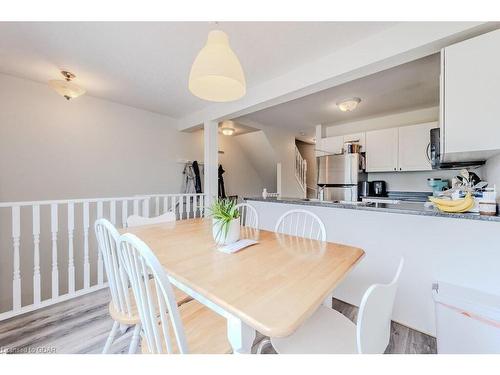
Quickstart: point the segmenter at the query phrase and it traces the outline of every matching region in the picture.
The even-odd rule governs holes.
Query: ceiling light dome
[[[356,109],[356,108],[361,101],[361,99],[357,97],[347,99],[337,103],[338,108],[342,111],[345,112],[350,112]]]
[[[225,121],[223,121],[221,125],[221,133],[226,136],[231,136],[235,133],[234,122],[229,120]]]
[[[84,94],[87,91],[74,83],[70,81],[76,77],[76,76],[70,72],[66,71],[61,71],[61,74],[64,76],[65,80],[50,80],[49,85],[59,94],[64,97],[68,100],[78,97]]]
[[[189,89],[191,93],[200,98],[208,101],[219,102],[225,102],[237,100],[244,96],[246,92],[246,82],[244,73],[240,62],[235,54],[230,47],[228,35],[220,30],[213,30],[208,35],[207,43],[200,51],[195,59],[191,68],[189,79]]]

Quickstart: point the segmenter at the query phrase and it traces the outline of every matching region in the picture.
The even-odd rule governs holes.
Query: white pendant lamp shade
[[[65,78],[67,80],[50,80],[49,85],[59,94],[64,97],[68,100],[78,97],[84,94],[86,90],[70,81],[75,77],[72,73],[65,71],[60,72]]]
[[[214,30],[209,33],[206,45],[200,51],[195,59],[191,68],[189,79],[189,89],[191,93],[200,98],[208,101],[219,102],[225,102],[237,100],[244,96],[246,92],[246,83],[244,73],[241,65],[237,57],[230,47],[227,34],[220,30]]]

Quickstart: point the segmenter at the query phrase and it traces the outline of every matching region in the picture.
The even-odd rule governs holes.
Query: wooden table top
[[[315,311],[344,277],[364,255],[364,251],[355,247],[300,238],[262,230],[258,231],[242,227],[242,237],[258,237],[259,243],[233,254],[226,254],[217,250],[212,235],[212,224],[210,219],[193,219],[169,223],[122,229],[121,233],[129,232],[135,234],[150,246],[169,275],[218,305],[261,333],[273,337],[281,337],[289,335]]]

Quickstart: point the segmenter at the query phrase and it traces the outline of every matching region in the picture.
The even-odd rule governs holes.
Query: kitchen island
[[[257,208],[260,229],[273,230],[279,216],[290,209],[302,208],[317,214],[325,224],[328,241],[351,245],[364,249],[366,256],[335,291],[334,297],[354,305],[359,306],[363,294],[372,283],[388,282],[394,273],[400,257],[405,257],[405,265],[400,282],[393,315],[395,321],[433,336],[436,332],[432,291],[433,284],[440,281],[480,290],[492,294],[500,295],[500,218],[496,216],[490,217],[473,214],[446,214],[427,208],[421,203],[377,204],[373,205],[332,203],[292,198],[246,198],[248,203]]]

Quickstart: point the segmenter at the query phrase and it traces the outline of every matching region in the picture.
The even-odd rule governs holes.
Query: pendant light
[[[244,73],[242,67],[238,58],[229,45],[229,39],[227,34],[220,30],[212,30],[208,35],[207,43],[199,52],[192,65],[189,77],[189,89],[193,95],[208,101],[219,102],[227,102],[239,99],[245,95],[246,91],[246,82]]]
[[[66,71],[61,71],[61,73],[66,80],[50,80],[49,85],[59,94],[64,97],[68,100],[79,97],[87,91],[76,84],[70,81],[76,77],[73,73]]]

